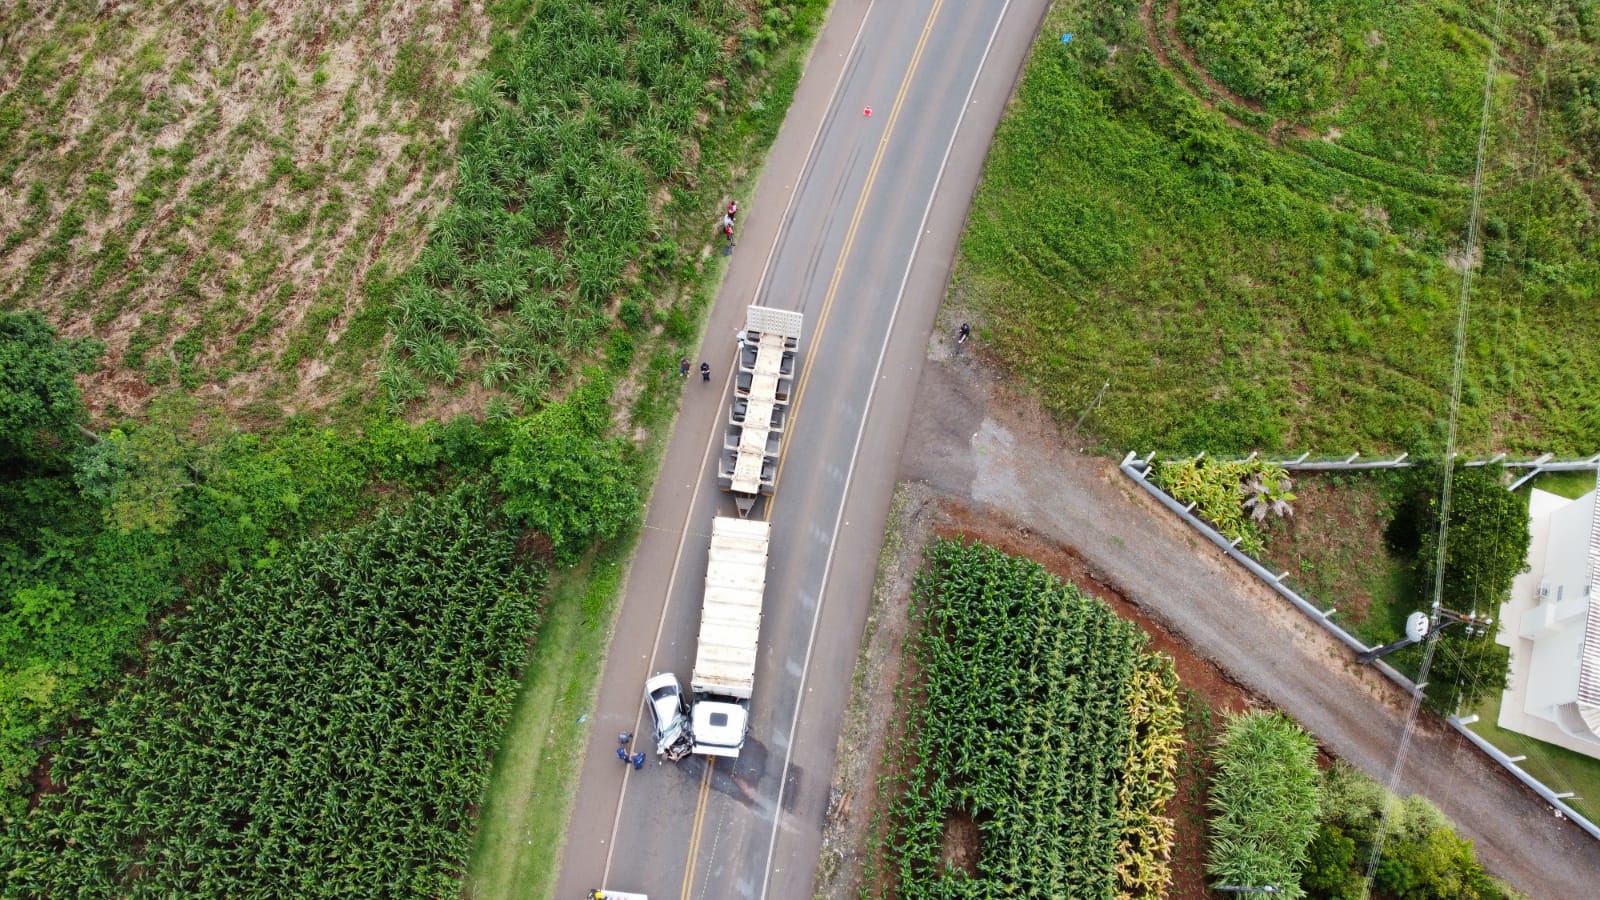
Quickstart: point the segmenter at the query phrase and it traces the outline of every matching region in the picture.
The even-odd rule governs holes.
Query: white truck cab
[[[701,699],[693,705],[693,723],[694,751],[703,755],[736,758],[743,746],[748,730],[748,709],[746,703],[709,699]]]

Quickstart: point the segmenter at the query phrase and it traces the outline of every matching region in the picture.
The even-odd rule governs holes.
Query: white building
[[[1512,675],[1502,700],[1499,727],[1600,759],[1600,604],[1591,604],[1591,589],[1600,570],[1600,510],[1594,490],[1574,501],[1536,489],[1531,492],[1529,570],[1515,577],[1509,601],[1501,606],[1499,643],[1510,648]]]

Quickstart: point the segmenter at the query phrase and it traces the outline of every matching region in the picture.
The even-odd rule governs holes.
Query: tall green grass
[[[1374,50],[1387,54],[1362,74],[1334,73],[1349,90],[1324,118],[1337,124],[1341,109],[1375,128],[1336,145],[1316,138],[1282,142],[1250,128],[1229,125],[1156,61],[1132,6],[1056,6],[1044,34],[1080,29],[1080,41],[1037,43],[1011,111],[1000,126],[957,265],[957,293],[987,319],[995,350],[1062,421],[1076,421],[1108,380],[1111,386],[1088,422],[1088,441],[1111,450],[1139,447],[1178,451],[1294,448],[1319,451],[1438,450],[1442,443],[1468,196],[1459,176],[1475,150],[1478,106],[1466,107],[1466,73],[1476,70],[1479,101],[1486,47],[1479,16],[1457,15],[1385,12],[1402,27]],[[1498,82],[1486,187],[1481,268],[1474,282],[1459,442],[1463,450],[1583,452],[1600,438],[1600,349],[1581,337],[1600,326],[1593,298],[1600,287],[1600,229],[1589,184],[1562,167],[1560,136],[1547,129],[1538,167],[1524,165],[1520,130],[1533,127],[1526,84]],[[1419,130],[1421,143],[1399,145],[1389,132]],[[1524,50],[1510,28],[1506,54]]]
[[[726,0],[619,0],[599,6],[577,0],[544,0],[517,32],[499,40],[486,71],[468,80],[460,93],[474,112],[461,138],[454,201],[431,225],[428,246],[394,291],[393,342],[382,377],[390,407],[399,408],[436,386],[472,380],[529,408],[566,386],[574,361],[589,358],[616,329],[645,335],[672,315],[671,287],[693,281],[702,270],[702,249],[713,234],[727,156],[717,132],[734,123],[768,85],[769,55],[816,22],[820,4],[760,5],[760,12]]]

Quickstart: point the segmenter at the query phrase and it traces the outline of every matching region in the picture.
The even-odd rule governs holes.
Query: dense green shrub
[[[1450,520],[1446,535],[1442,601],[1445,606],[1463,611],[1493,611],[1508,595],[1515,576],[1525,569],[1529,543],[1527,499],[1506,490],[1501,469],[1495,466],[1452,466]],[[1443,467],[1435,462],[1421,462],[1396,481],[1395,513],[1386,535],[1396,550],[1416,554],[1418,582],[1431,592],[1437,570],[1443,475]]]
[[[1199,456],[1178,460],[1163,460],[1157,465],[1153,478],[1156,484],[1181,503],[1194,506],[1194,512],[1213,525],[1223,537],[1238,541],[1239,549],[1250,554],[1260,554],[1264,548],[1264,535],[1258,524],[1269,516],[1283,517],[1292,514],[1292,481],[1282,466],[1257,458],[1229,462]]]
[[[58,441],[86,416],[73,376],[91,369],[104,348],[99,342],[81,339],[57,339],[56,329],[35,312],[0,311],[0,465],[8,467],[37,452],[35,445],[42,435],[53,435]]]
[[[505,496],[504,511],[549,538],[556,562],[571,566],[595,539],[610,539],[638,520],[641,501],[631,446],[624,439],[609,437],[611,380],[597,372],[564,402],[547,407],[514,428],[506,454],[495,462],[494,470]]]
[[[1344,51],[1340,32],[1371,3],[1354,3],[1349,0],[1200,0],[1182,4],[1179,31],[1202,63],[1218,80],[1244,97],[1260,101],[1276,113],[1308,112],[1326,105],[1336,87],[1337,68]]]
[[[1508,596],[1514,577],[1524,569],[1530,540],[1526,499],[1505,489],[1499,467],[1452,467],[1451,508],[1440,600],[1445,609],[1490,616]],[[1437,640],[1426,684],[1427,705],[1436,711],[1448,714],[1505,688],[1509,674],[1509,650],[1495,642],[1493,632],[1468,634],[1458,627],[1442,631]],[[1431,608],[1436,581],[1443,471],[1438,463],[1422,463],[1395,480],[1394,515],[1385,533],[1393,549],[1414,556],[1415,608],[1425,610]],[[1423,647],[1403,649],[1392,661],[1414,673],[1420,668]]]
[[[1322,775],[1322,816],[1300,882],[1310,900],[1357,900],[1366,896],[1365,878],[1380,825],[1384,826],[1383,850],[1374,874],[1373,895],[1404,900],[1504,900],[1516,896],[1488,875],[1475,858],[1472,842],[1458,836],[1448,821],[1425,798],[1414,796],[1401,800],[1388,794],[1381,785],[1342,761]]]
[[[1213,755],[1215,770],[1209,785],[1209,805],[1214,812],[1206,872],[1222,884],[1250,886],[1275,886],[1281,896],[1293,899],[1305,896],[1299,884],[1299,871],[1307,858],[1307,847],[1316,835],[1319,804],[1315,741],[1300,726],[1281,713],[1246,713],[1231,718]]]
[[[1575,144],[1585,155],[1591,168],[1600,169],[1600,62],[1596,61],[1591,46],[1571,41],[1550,49],[1550,98],[1563,113],[1565,127],[1570,129]]]

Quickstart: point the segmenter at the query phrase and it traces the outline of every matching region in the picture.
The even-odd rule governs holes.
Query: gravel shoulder
[[[1114,460],[1088,455],[1030,399],[1015,392],[977,353],[956,354],[936,336],[919,383],[914,416],[901,456],[900,486],[885,542],[874,599],[856,673],[856,695],[841,738],[817,897],[856,896],[873,813],[870,793],[894,711],[897,664],[907,631],[905,608],[922,545],[935,533],[977,534],[1006,541],[1008,551],[1027,553],[1081,586],[1109,599],[1152,631],[1156,646],[1174,655],[1183,681],[1211,677],[1220,683],[1196,689],[1228,708],[1264,705],[1285,709],[1316,737],[1324,750],[1388,783],[1400,749],[1409,699],[1399,688],[1356,662],[1344,647],[1174,518],[1121,474]],[[1402,795],[1421,794],[1438,806],[1476,846],[1484,865],[1515,888],[1533,898],[1586,897],[1600,880],[1600,847],[1438,720],[1424,716],[1411,731],[1394,788]]]

